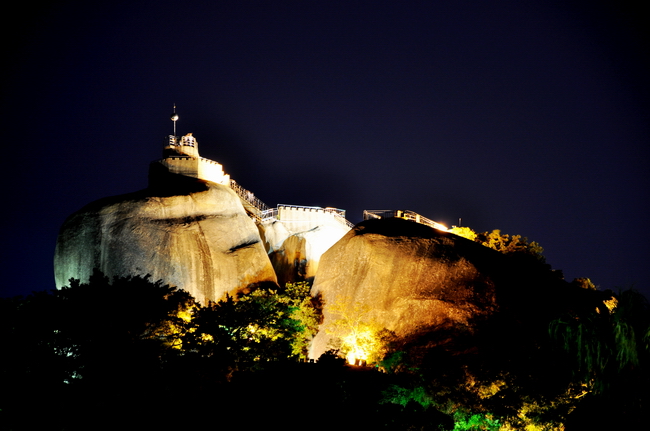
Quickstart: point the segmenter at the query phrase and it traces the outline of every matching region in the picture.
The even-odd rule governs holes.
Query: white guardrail
[[[333,208],[326,208],[307,206],[280,204],[275,208],[271,208],[259,199],[251,192],[240,185],[234,180],[230,179],[230,185],[233,190],[246,204],[246,209],[257,222],[262,222],[272,220],[278,220],[278,214],[280,209],[296,209],[311,212],[311,211],[324,214],[331,214],[335,220],[349,228],[353,228],[354,224],[348,221],[345,217],[345,210]],[[283,222],[302,221],[306,220],[292,220],[284,219]]]
[[[399,218],[416,222],[443,231],[448,231],[448,228],[442,224],[429,219],[419,214],[409,210],[364,210],[363,215],[364,220],[388,218]]]
[[[233,190],[246,204],[246,209],[257,222],[263,222],[272,220],[276,220],[284,222],[304,222],[304,219],[285,219],[280,220],[278,217],[279,211],[283,209],[292,210],[301,210],[307,213],[312,212],[323,214],[331,214],[335,220],[349,228],[354,227],[354,224],[347,220],[345,216],[345,210],[334,208],[325,208],[310,206],[289,205],[285,204],[278,204],[276,208],[271,208],[255,196],[253,193],[239,185],[236,181],[231,179],[229,184]],[[447,227],[442,224],[429,219],[419,214],[409,210],[364,210],[363,215],[363,220],[389,218],[399,218],[416,222],[443,231],[448,231]]]

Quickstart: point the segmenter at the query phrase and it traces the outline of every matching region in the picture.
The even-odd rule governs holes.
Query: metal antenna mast
[[[173,124],[173,136],[176,136],[176,121],[177,121],[179,117],[176,113],[176,106],[174,102],[173,108],[173,112],[170,118],[172,120]]]

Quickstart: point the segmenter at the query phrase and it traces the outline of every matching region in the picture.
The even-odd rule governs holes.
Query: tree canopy
[[[543,249],[537,242],[531,241],[529,242],[528,238],[517,235],[502,234],[500,230],[496,229],[490,232],[475,233],[470,227],[451,227],[450,232],[454,234],[471,240],[507,255],[529,256],[543,263],[546,261],[543,255]]]
[[[521,429],[576,430],[583,424],[634,427],[650,403],[646,388],[650,382],[650,304],[637,291],[599,292],[587,278],[566,283],[583,303],[537,325],[524,324],[505,310],[472,329],[463,327],[423,328],[399,337],[367,318],[373,311],[359,305],[352,313],[334,303],[329,306],[335,318],[330,328],[339,339],[340,353],[376,363],[385,373],[360,373],[357,368],[335,365],[331,353],[325,356],[318,371],[286,360],[304,358],[322,319],[320,299],[311,297],[309,283],[291,283],[281,287],[273,283],[252,286],[246,291],[202,306],[184,291],[147,277],[106,277],[97,271],[86,284],[73,279],[65,289],[0,300],[0,335],[3,341],[0,372],[0,423],[13,430],[44,428],[38,421],[46,421],[48,429],[86,429],[88,421],[106,414],[109,405],[115,427],[139,414],[148,426],[179,427],[197,411],[210,411],[215,405],[234,410],[241,400],[256,393],[255,413],[246,423],[260,427],[281,411],[307,422],[314,403],[357,418],[353,425],[398,430],[406,429],[503,430]],[[493,235],[494,243],[530,254],[529,247],[516,238],[515,245]],[[40,415],[31,414],[37,404]]]

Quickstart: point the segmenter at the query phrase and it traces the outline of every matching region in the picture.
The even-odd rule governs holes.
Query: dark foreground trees
[[[456,430],[578,430],[643,429],[650,406],[650,397],[647,388],[650,383],[650,307],[646,299],[633,289],[614,295],[607,292],[590,291],[578,307],[547,321],[546,328],[523,323],[516,324],[509,315],[497,316],[469,331],[458,328],[430,330],[425,328],[409,337],[394,340],[384,364],[405,378],[402,383],[393,385],[385,394],[387,402],[404,404],[414,402],[424,407],[431,406],[454,416]],[[598,308],[591,299],[592,293],[602,299]]]
[[[202,306],[184,292],[145,277],[116,278],[111,281],[97,272],[86,285],[72,280],[70,287],[59,291],[35,293],[26,298],[0,299],[0,327],[3,343],[0,374],[0,428],[9,430],[170,429],[192,426],[197,423],[210,422],[215,428],[262,429],[276,425],[284,429],[342,429],[377,428],[391,430],[416,429],[452,429],[454,424],[449,416],[413,403],[407,405],[383,404],[383,391],[398,378],[367,369],[350,368],[337,361],[310,364],[287,360],[303,355],[320,322],[319,300],[309,297],[309,286],[305,283],[290,284],[281,289],[275,285],[256,286],[250,292]]]
[[[48,429],[69,429],[84,428],[76,417],[97,409],[103,404],[130,410],[121,404],[142,404],[143,400],[131,399],[139,394],[145,398],[165,394],[170,397],[165,405],[188,390],[201,391],[227,381],[239,370],[254,368],[255,364],[305,355],[310,338],[314,335],[320,320],[319,304],[309,296],[309,286],[304,283],[291,284],[282,289],[275,285],[252,286],[251,292],[201,307],[188,293],[147,277],[117,277],[111,280],[96,271],[87,284],[72,279],[69,287],[49,292],[37,292],[27,297],[0,299],[0,335],[2,342],[0,361],[0,423],[9,425],[9,429],[38,429],[34,421],[49,420]]]
[[[72,279],[70,286],[50,293],[39,292],[24,298],[2,300],[2,335],[7,353],[4,357],[3,377],[19,375],[25,378],[57,368],[56,381],[71,384],[78,380],[98,375],[122,374],[133,367],[133,358],[140,362],[155,361],[166,351],[179,345],[181,332],[185,322],[182,317],[182,312],[194,306],[195,302],[189,294],[158,282],[151,282],[148,277],[134,277],[109,279],[96,271],[86,285]]]
[[[502,430],[583,429],[580,425],[591,424],[591,429],[634,427],[648,406],[650,318],[647,300],[634,292],[623,292],[605,305],[606,295],[589,289],[588,296],[597,295],[601,306],[580,307],[554,319],[534,325],[518,324],[507,314],[499,315],[470,330],[466,328],[424,328],[409,337],[388,337],[382,349],[384,373],[346,366],[328,356],[316,365],[288,361],[302,356],[320,321],[319,301],[310,297],[308,284],[253,286],[250,292],[205,305],[198,304],[187,293],[144,277],[108,279],[96,273],[86,285],[73,281],[68,289],[0,300],[0,428],[13,430],[32,429],[74,430],[102,428],[176,429],[206,418],[218,418],[214,428],[228,428],[234,419],[240,429],[257,429],[277,424],[285,429],[411,429]]]
[[[568,418],[567,429],[633,429],[642,425],[650,408],[650,395],[647,388],[650,384],[650,305],[645,297],[637,291],[630,289],[611,296],[605,306],[579,313],[570,313],[552,322],[550,326],[550,334],[570,361],[573,377],[585,390],[585,398]]]

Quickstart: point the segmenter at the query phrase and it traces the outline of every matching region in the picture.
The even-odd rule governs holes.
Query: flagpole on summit
[[[179,117],[176,112],[176,106],[174,102],[173,108],[173,112],[170,118],[172,120],[173,124],[173,136],[176,136],[176,121],[177,121]]]

